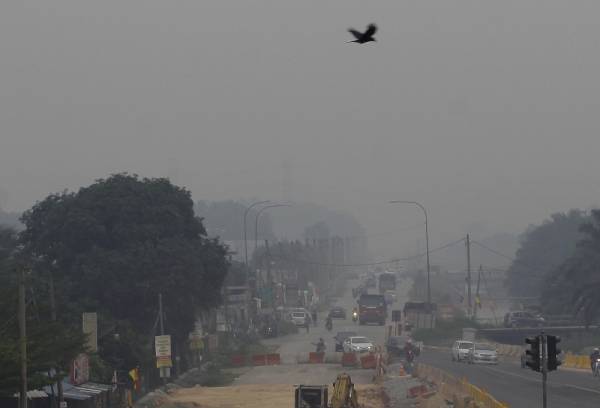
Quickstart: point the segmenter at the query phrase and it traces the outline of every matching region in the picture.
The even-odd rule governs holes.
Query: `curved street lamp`
[[[391,204],[411,204],[416,205],[423,211],[425,218],[425,226],[426,248],[427,275],[427,301],[428,305],[431,305],[431,299],[430,276],[430,267],[429,248],[428,225],[428,221],[427,212],[424,206],[420,203],[415,201],[394,200],[388,202]]]
[[[247,216],[250,210],[254,207],[258,205],[265,204],[270,202],[270,200],[265,200],[263,201],[255,202],[250,205],[245,209],[243,219],[243,234],[244,242],[245,260],[245,264],[247,268],[248,266],[248,258],[247,237]]]
[[[291,205],[289,204],[271,204],[273,205],[268,205],[262,208],[258,211],[257,212],[255,219],[255,240],[254,252],[256,252],[258,245],[258,224],[259,218],[262,212],[270,208],[283,207],[291,207]]]

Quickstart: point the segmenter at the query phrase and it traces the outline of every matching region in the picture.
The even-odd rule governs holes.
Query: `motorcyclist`
[[[593,372],[594,372],[595,364],[596,364],[596,360],[600,358],[600,350],[597,346],[596,349],[595,347],[590,355],[590,363],[592,371]]]
[[[418,352],[417,348],[414,346],[411,339],[408,339],[405,344],[404,349],[405,360],[411,364]]]
[[[325,351],[326,350],[326,346],[324,341],[323,338],[320,338],[318,342],[319,343],[311,343],[316,346],[316,351],[317,353],[321,353]]]
[[[352,311],[352,317],[353,321],[356,321],[358,318],[358,311],[356,307],[354,307]]]

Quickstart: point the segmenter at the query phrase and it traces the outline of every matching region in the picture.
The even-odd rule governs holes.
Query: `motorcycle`
[[[355,324],[358,320],[358,312],[354,311],[352,315],[352,320]]]
[[[600,358],[596,358],[596,359],[593,365],[593,376],[596,377],[600,376]]]

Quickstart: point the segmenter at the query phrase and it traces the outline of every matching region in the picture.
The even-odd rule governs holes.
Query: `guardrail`
[[[435,383],[438,387],[439,391],[445,396],[450,398],[457,393],[462,395],[469,396],[482,408],[508,408],[508,405],[497,400],[490,394],[486,391],[470,383],[464,379],[460,379],[451,375],[443,370],[420,363],[416,364],[416,372],[418,377],[423,378]]]

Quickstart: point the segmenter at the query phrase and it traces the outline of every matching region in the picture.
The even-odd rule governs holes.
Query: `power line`
[[[273,258],[285,260],[292,262],[302,263],[310,265],[320,266],[343,267],[360,267],[375,266],[379,265],[392,264],[401,261],[407,261],[417,259],[424,256],[428,253],[426,252],[408,257],[400,258],[396,258],[386,261],[381,261],[366,263],[347,264],[327,263],[317,262],[313,261],[290,258],[284,256],[272,255]],[[433,249],[429,251],[430,254],[444,249],[464,241],[466,238],[461,238],[459,239],[448,243],[439,247]]]
[[[471,242],[484,249],[501,257],[505,258],[509,260],[513,263],[523,266],[540,275],[541,276],[532,276],[535,278],[542,279],[545,274],[538,269],[530,266],[517,259],[497,251],[477,241],[471,241]]]

